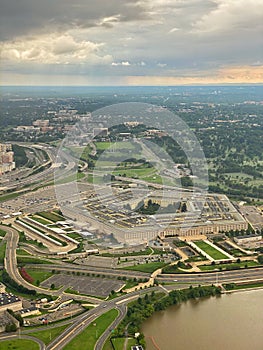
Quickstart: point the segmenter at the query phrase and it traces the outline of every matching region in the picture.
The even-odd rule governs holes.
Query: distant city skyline
[[[68,0],[48,0],[44,1],[34,0],[1,0],[0,29],[0,71],[1,85],[149,85],[222,84],[263,83],[263,0],[117,0],[105,1],[77,0],[73,2]]]

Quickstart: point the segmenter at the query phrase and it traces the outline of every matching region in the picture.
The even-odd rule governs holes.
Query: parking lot
[[[117,291],[125,284],[121,281],[113,279],[98,277],[80,276],[61,274],[56,274],[41,283],[41,287],[50,287],[52,283],[57,288],[63,286],[72,290],[77,291],[81,294],[88,295],[103,297],[107,297],[111,292],[112,290]]]

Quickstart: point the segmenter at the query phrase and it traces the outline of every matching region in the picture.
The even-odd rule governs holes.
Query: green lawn
[[[1,242],[0,245],[0,263],[3,263],[4,261],[4,259],[6,251],[6,242]]]
[[[52,223],[51,221],[47,221],[46,219],[36,216],[32,216],[31,218],[36,221],[42,224],[47,225]]]
[[[36,282],[39,281],[40,283],[53,275],[52,272],[40,270],[30,269],[26,269],[27,273],[33,278],[33,284],[36,285]]]
[[[229,259],[228,256],[227,256],[219,251],[215,248],[211,246],[207,243],[203,241],[194,241],[193,243],[202,250],[206,253],[212,258],[216,260],[227,259]]]
[[[121,269],[126,270],[131,270],[138,271],[142,272],[151,273],[160,268],[162,268],[168,264],[161,262],[150,262],[152,263],[141,264],[133,266],[129,266]]]
[[[52,264],[52,262],[41,259],[35,258],[34,257],[20,256],[21,257],[17,257],[17,263],[20,264]]]
[[[96,342],[99,338],[110,325],[118,315],[118,311],[116,309],[112,309],[99,317],[88,326],[83,332],[78,335],[69,343],[62,349],[67,350],[79,350],[77,349],[86,350],[94,350]]]
[[[253,261],[246,261],[239,263],[225,264],[211,265],[207,265],[199,266],[200,270],[203,271],[210,271],[218,269],[227,270],[242,268],[249,267],[259,266],[259,264],[257,262]]]
[[[17,255],[30,256],[32,257],[32,255],[23,249],[17,249],[16,252]]]
[[[5,201],[16,198],[17,197],[23,193],[19,192],[21,193],[16,193],[17,192],[13,193],[7,194],[0,196],[0,202]]]
[[[43,331],[39,331],[33,332],[28,335],[33,336],[43,341],[46,345],[48,344],[60,334],[68,327],[68,325],[65,325],[54,328],[51,328]]]
[[[224,286],[226,290],[236,290],[252,288],[261,288],[263,287],[263,283],[261,282],[254,282],[256,283],[242,284],[237,284],[233,283],[227,284],[222,285]]]
[[[0,231],[0,236],[4,237],[6,235],[6,231],[2,230],[1,228]]]
[[[36,343],[30,340],[22,339],[16,339],[14,340],[5,340],[0,342],[0,350],[39,350],[39,345]]]
[[[41,216],[51,221],[55,222],[59,221],[63,221],[64,219],[64,217],[59,215],[52,212],[39,212],[41,213],[37,213],[37,215]]]
[[[112,342],[114,346],[114,348],[113,348],[109,339],[106,341],[103,347],[103,350],[122,350],[124,349],[125,339],[127,338],[112,338]],[[131,346],[135,346],[137,343],[136,339],[132,338],[129,338],[127,342],[127,349],[130,350],[131,348]]]

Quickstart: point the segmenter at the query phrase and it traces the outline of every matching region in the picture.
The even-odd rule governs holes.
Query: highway
[[[126,305],[122,305],[118,306],[119,315],[118,316],[113,322],[105,331],[98,340],[95,346],[95,349],[93,350],[102,350],[103,348],[103,346],[109,336],[109,335],[111,332],[111,330],[115,329],[125,316],[127,311],[127,309]]]
[[[158,275],[157,279],[161,283],[168,282],[172,282],[175,280],[181,283],[191,283],[206,284],[221,283],[219,284],[226,283],[231,283],[235,282],[236,283],[254,281],[263,281],[263,267],[255,267],[251,268],[229,271],[225,271],[221,272],[222,271],[208,272],[196,273],[180,274],[166,274]]]
[[[60,350],[76,336],[80,333],[98,317],[104,313],[114,308],[115,308],[119,311],[119,315],[116,319],[108,328],[102,335],[98,340],[96,346],[95,350],[101,350],[105,341],[110,333],[110,329],[114,329],[126,314],[126,305],[133,300],[138,298],[142,294],[148,293],[152,291],[162,290],[158,287],[154,287],[149,289],[133,292],[128,295],[123,295],[112,300],[106,301],[99,305],[95,308],[86,312],[86,313],[76,317],[74,322],[69,327],[47,346],[47,350]]]
[[[197,285],[246,282],[263,280],[263,267],[252,268],[220,272],[222,271],[185,274],[159,274],[157,277],[159,283],[177,282],[172,285],[161,287],[158,286],[125,294],[111,300],[105,301],[96,298],[66,294],[72,298],[84,300],[98,304],[98,306],[93,309],[64,322],[70,324],[68,328],[47,346],[47,350],[60,350],[78,334],[80,333],[99,316],[115,307],[119,312],[119,316],[102,335],[98,340],[96,344],[95,350],[101,350],[105,341],[110,333],[110,329],[115,328],[125,315],[126,311],[126,305],[133,300],[138,298],[142,294],[153,291],[163,291],[166,287],[170,290],[185,287],[190,284]],[[60,290],[53,291],[34,286],[27,282],[21,277],[17,268],[16,251],[19,238],[19,234],[15,229],[6,226],[0,225],[1,229],[6,231],[7,233],[4,239],[7,243],[6,250],[6,255],[4,263],[5,268],[12,279],[30,289],[33,289],[40,293],[58,296],[62,294]],[[141,278],[149,277],[150,274],[143,273],[135,271],[127,271],[118,269],[90,267],[74,265],[65,263],[65,264],[50,265],[34,265],[35,268],[39,266],[43,269],[54,269],[64,271],[79,271],[104,274],[114,276],[121,276]],[[39,343],[40,348],[44,350],[43,344]]]
[[[134,278],[140,278],[144,279],[145,278],[149,278],[151,274],[147,273],[129,270],[125,270],[110,268],[89,266],[73,264],[66,263],[63,263],[59,264],[51,264],[53,265],[45,264],[27,264],[28,267],[33,268],[31,267],[39,268],[47,270],[51,270],[55,269],[55,270],[67,272],[68,271],[72,272],[77,271],[87,273],[92,273],[103,274],[108,276]]]

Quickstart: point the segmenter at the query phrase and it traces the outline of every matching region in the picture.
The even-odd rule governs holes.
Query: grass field
[[[211,246],[207,243],[203,241],[194,241],[193,243],[199,248],[209,255],[209,256],[215,260],[228,259],[229,259],[228,256],[227,256],[219,251],[215,248]]]
[[[228,270],[242,268],[248,267],[252,267],[259,266],[259,265],[257,262],[253,261],[243,261],[245,262],[237,263],[227,264],[211,265],[207,265],[199,266],[200,270],[203,271],[212,271],[217,269]]]
[[[75,350],[79,349],[84,350],[94,350],[96,342],[99,338],[110,325],[118,315],[118,311],[116,309],[112,309],[99,317],[88,326],[83,332],[78,335],[69,343],[62,349],[67,350]]]
[[[43,218],[36,216],[32,216],[31,218],[36,221],[42,224],[47,225],[52,223],[52,221],[49,221]]]
[[[64,219],[64,217],[52,212],[39,212],[41,213],[36,213],[40,216],[54,222],[61,221],[65,220]]]
[[[52,262],[36,258],[28,256],[19,256],[21,257],[17,257],[17,263],[20,264],[52,264]]]
[[[4,259],[6,251],[6,242],[1,242],[0,245],[0,263],[3,263],[4,261]]]
[[[68,327],[68,325],[65,325],[54,328],[51,328],[43,331],[39,331],[33,332],[28,335],[33,336],[41,340],[47,345]]]
[[[16,339],[14,340],[5,340],[0,342],[0,350],[39,350],[39,345],[36,343],[30,340],[22,339]]]
[[[29,256],[33,256],[32,255],[23,249],[17,249],[16,252],[17,255]]]
[[[40,283],[53,275],[52,272],[46,271],[37,270],[33,269],[26,269],[27,273],[33,278],[33,284],[36,285],[36,282],[39,281]]]
[[[106,341],[103,347],[103,350],[122,350],[124,349],[125,339],[127,338],[112,338],[112,342],[114,346],[114,348],[113,348],[109,339]],[[136,339],[132,338],[129,338],[127,341],[127,347],[126,349],[130,350],[131,348],[131,346],[135,346],[137,344]]]
[[[3,237],[4,237],[6,233],[7,232],[1,229],[0,230],[0,236]]]
[[[151,273],[160,268],[162,268],[167,265],[166,263],[158,262],[150,262],[152,263],[141,264],[133,266],[129,266],[121,269],[125,270],[129,270],[138,271],[142,272]]]

